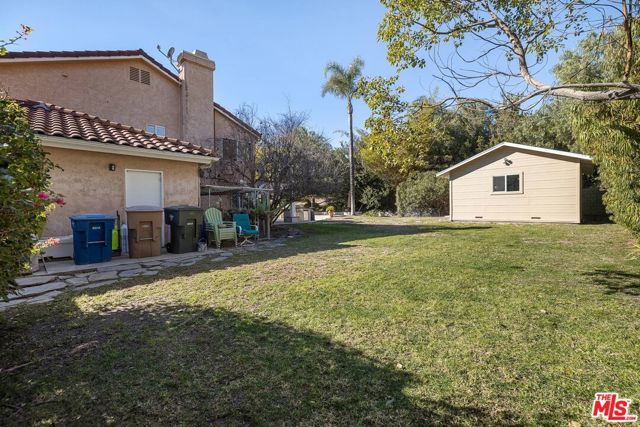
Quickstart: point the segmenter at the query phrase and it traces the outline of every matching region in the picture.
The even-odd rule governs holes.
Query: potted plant
[[[334,218],[333,217],[335,213],[335,207],[331,205],[329,206],[327,206],[326,211],[330,218]]]

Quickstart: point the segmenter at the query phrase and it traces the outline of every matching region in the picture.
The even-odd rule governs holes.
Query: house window
[[[154,134],[160,137],[165,137],[166,133],[166,129],[164,126],[152,124],[150,124],[146,126],[146,132]]]
[[[236,141],[228,139],[223,139],[223,148],[222,152],[224,160],[230,160],[235,161],[238,157],[238,149]]]
[[[516,193],[521,192],[521,174],[513,174],[511,175],[507,175],[493,176],[492,180],[493,184],[493,193]]]

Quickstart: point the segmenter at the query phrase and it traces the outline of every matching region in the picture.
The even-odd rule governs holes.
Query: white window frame
[[[166,137],[166,127],[161,125],[153,124],[147,124],[145,128],[145,131],[156,135],[159,137]]]
[[[523,194],[524,190],[523,191],[524,186],[523,171],[518,173],[507,173],[496,175],[491,175],[491,195],[500,195],[519,194]],[[511,176],[515,175],[519,176],[519,190],[513,191],[507,191],[507,176]],[[493,178],[501,176],[504,178],[505,184],[505,191],[493,191]]]

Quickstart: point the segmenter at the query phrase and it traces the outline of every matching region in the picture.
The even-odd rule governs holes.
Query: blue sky
[[[320,89],[324,79],[323,68],[331,59],[347,65],[356,54],[364,58],[366,75],[391,75],[394,70],[386,61],[386,46],[377,42],[376,31],[385,9],[375,0],[349,0],[297,1],[273,0],[197,1],[193,0],[169,1],[38,1],[4,3],[0,26],[0,38],[7,38],[22,22],[36,29],[32,36],[12,50],[66,50],[131,49],[142,48],[158,59],[162,59],[155,48],[158,43],[165,48],[174,46],[177,51],[198,49],[206,51],[217,64],[215,75],[215,99],[233,112],[242,103],[256,104],[259,114],[275,116],[288,108],[308,112],[311,126],[336,142],[342,138],[335,132],[348,128],[345,103],[329,95],[321,98]],[[403,73],[402,81],[410,98],[426,95],[437,86],[430,70],[410,70]],[[355,127],[362,127],[369,111],[361,101],[355,104]]]

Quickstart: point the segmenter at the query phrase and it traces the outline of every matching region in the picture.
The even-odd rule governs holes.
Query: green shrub
[[[54,208],[56,204],[64,203],[60,197],[49,192],[50,172],[54,165],[45,157],[40,143],[29,126],[25,111],[14,102],[4,97],[0,97],[0,297],[6,298],[9,292],[15,291],[14,278],[27,267],[34,248],[34,238],[40,234],[44,226],[47,211]]]
[[[448,213],[449,197],[449,192],[448,179],[441,177],[436,177],[434,172],[423,172],[413,176],[398,186],[396,192],[396,202],[399,215],[444,215]]]
[[[326,210],[327,214],[331,214],[335,213],[336,209],[334,206],[330,205],[326,207]]]
[[[613,220],[627,228],[640,240],[640,126],[637,119],[640,108],[640,101],[617,101],[608,103],[580,105],[574,107],[573,128],[581,148],[592,156],[599,169],[601,183],[606,191],[603,197],[603,201]]]

